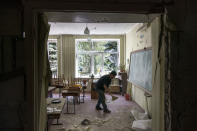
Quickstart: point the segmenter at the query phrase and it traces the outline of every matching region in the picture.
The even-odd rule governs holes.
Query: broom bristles
[[[111,95],[112,97],[112,101],[114,101],[118,99],[118,97]]]

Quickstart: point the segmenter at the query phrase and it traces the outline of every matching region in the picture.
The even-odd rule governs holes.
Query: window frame
[[[117,41],[117,52],[113,52],[101,51],[78,51],[78,46],[79,42],[84,41],[84,42],[88,42],[89,39],[85,39],[81,38],[83,39],[75,39],[75,60],[76,58],[75,67],[75,77],[82,77],[82,78],[86,76],[80,76],[78,72],[78,58],[77,58],[78,56],[76,55],[83,54],[90,54],[91,58],[91,63],[90,67],[91,65],[90,69],[91,68],[90,72],[91,72],[89,76],[88,76],[89,78],[91,74],[92,74],[96,75],[93,73],[95,72],[94,69],[95,65],[94,64],[94,56],[96,55],[100,55],[101,53],[102,59],[102,68],[104,68],[104,55],[108,53],[111,54],[117,54],[118,59],[117,61],[117,65],[121,64],[120,63],[120,38],[109,39],[107,38],[99,39],[93,38],[95,39],[91,39],[91,43],[93,47],[93,42],[96,41]],[[98,77],[98,76],[94,76],[97,77]]]

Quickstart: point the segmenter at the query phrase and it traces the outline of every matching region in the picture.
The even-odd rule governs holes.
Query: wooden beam
[[[144,3],[140,2],[135,3],[133,2],[125,3],[121,2],[117,3],[113,2],[103,2],[102,4],[97,2],[82,2],[84,3],[76,2],[62,2],[53,1],[55,2],[49,1],[30,1],[32,2],[28,2],[28,5],[32,6],[33,9],[45,11],[58,11],[85,12],[98,12],[123,13],[138,13],[143,14],[156,13],[160,13],[164,11],[164,8],[162,4],[161,3],[157,3],[145,2]]]

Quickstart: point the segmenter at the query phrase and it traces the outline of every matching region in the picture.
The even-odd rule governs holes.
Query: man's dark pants
[[[96,89],[96,90],[98,94],[98,101],[96,107],[100,107],[100,104],[102,104],[104,110],[107,110],[107,106],[105,102],[105,98],[104,91],[99,89]]]

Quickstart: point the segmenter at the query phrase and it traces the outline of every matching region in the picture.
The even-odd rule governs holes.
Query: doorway
[[[122,38],[123,42],[121,55],[122,59],[121,64],[125,65],[128,70],[130,61],[130,53],[145,48],[152,47],[153,53],[152,68],[154,73],[151,78],[157,78],[159,79],[158,75],[159,71],[156,66],[157,59],[156,54],[158,49],[159,33],[159,18],[155,18],[160,15],[140,15],[121,13],[123,14],[115,13],[79,13],[53,12],[49,12],[45,14],[47,14],[49,21],[52,26],[58,26],[59,21],[62,25],[63,22],[68,24],[69,23],[75,24],[77,23],[84,24],[83,26],[84,28],[93,23],[124,23],[122,24],[130,23],[139,22],[134,25],[135,30],[125,33]],[[152,98],[148,98],[143,94],[146,92],[128,81],[128,89],[127,93],[130,93],[130,97],[148,113],[153,119],[155,116],[155,120],[153,120],[153,125],[161,125],[163,120],[158,117],[163,115],[163,106],[160,107],[160,104],[157,102],[161,102],[163,98],[159,94],[164,92],[158,89],[151,92]],[[69,57],[67,53],[63,58],[61,54],[58,58],[58,73],[63,75],[67,73],[65,70],[65,57]],[[61,43],[58,48],[59,48],[61,53],[63,54],[65,47],[63,38],[65,35],[59,35],[55,34],[50,36],[51,39],[55,39]],[[88,40],[91,37],[83,36],[78,37],[75,33],[73,37],[72,35],[74,34],[69,34],[70,41],[77,38],[84,39]],[[135,40],[133,43],[132,40],[138,37],[147,37],[149,38],[141,40]],[[154,84],[155,79],[153,79],[153,86],[160,85],[160,82]],[[75,71],[74,76],[78,70],[72,68],[71,72]],[[72,61],[74,66],[70,66],[75,68],[75,61]],[[120,17],[114,17],[118,15]],[[138,19],[132,19],[136,17]],[[160,128],[160,126],[159,126],[155,128]],[[145,36],[148,34],[149,33],[149,36]],[[157,110],[157,113],[154,112]],[[154,35],[150,35],[151,33]],[[141,95],[141,97],[137,96]],[[91,28],[94,29],[94,27]],[[137,44],[132,44],[135,43]],[[66,77],[68,76],[63,76]]]

